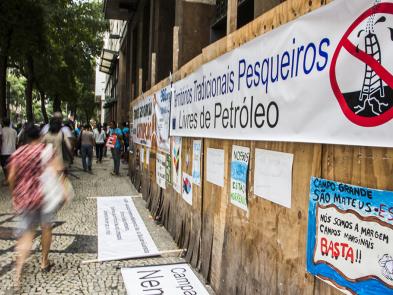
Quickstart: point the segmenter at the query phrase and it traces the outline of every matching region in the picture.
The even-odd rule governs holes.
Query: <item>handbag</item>
[[[40,180],[43,194],[42,209],[42,213],[52,213],[57,211],[63,206],[66,201],[70,201],[74,196],[74,191],[72,185],[68,179],[64,177],[59,176],[58,172],[52,166],[48,164],[51,160],[54,154],[54,150],[52,144],[48,144],[44,149],[41,154],[41,161],[45,168],[43,172],[40,177]]]

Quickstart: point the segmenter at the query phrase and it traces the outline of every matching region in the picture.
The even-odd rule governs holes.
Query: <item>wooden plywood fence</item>
[[[373,148],[315,144],[203,139],[202,168],[202,187],[193,186],[193,206],[188,205],[170,185],[166,190],[160,189],[156,183],[155,174],[155,151],[151,150],[149,167],[139,167],[139,146],[135,146],[135,150],[130,162],[131,180],[142,193],[155,219],[166,227],[180,247],[187,248],[186,259],[201,272],[206,281],[211,284],[217,294],[342,294],[335,289],[306,273],[306,243],[310,177],[315,176],[375,188],[393,190],[391,178],[393,174],[393,150],[385,148]],[[249,146],[253,157],[256,148],[285,152],[294,154],[292,185],[292,208],[288,209],[265,200],[254,195],[253,183],[254,179],[254,161],[252,157],[250,162],[248,193],[248,213],[229,204],[230,161],[232,145]],[[202,53],[180,69],[173,76],[175,81],[185,77],[203,64],[233,49],[254,38],[325,4],[330,1],[302,0],[288,0],[247,25],[204,49]],[[208,148],[219,148],[225,150],[225,187],[221,188],[206,181],[206,153]],[[192,158],[192,138],[182,138],[182,171],[191,174]],[[169,79],[165,79],[151,89],[148,95],[169,84]]]

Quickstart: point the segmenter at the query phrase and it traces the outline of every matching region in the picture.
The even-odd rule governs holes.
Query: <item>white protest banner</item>
[[[97,200],[97,220],[98,242],[98,261],[118,260],[122,259],[144,257],[158,256],[159,252],[146,227],[135,206],[131,197],[99,197]]]
[[[182,192],[182,177],[181,173],[182,169],[181,165],[182,165],[181,161],[182,145],[182,138],[180,137],[172,137],[172,171],[173,175],[172,179],[173,187],[177,192],[181,194]]]
[[[192,205],[192,177],[186,173],[184,172],[183,171],[182,184],[182,196],[185,201],[190,205]]]
[[[206,289],[196,276],[190,267],[186,264],[171,264],[169,265],[146,266],[129,268],[122,268],[121,271],[125,286],[126,286],[127,294],[131,295],[134,294],[157,294],[180,295],[210,295]]]
[[[231,183],[230,200],[232,204],[246,211],[248,210],[247,203],[247,188],[248,170],[250,155],[250,149],[247,147],[233,145],[232,148],[231,174]]]
[[[166,189],[166,155],[158,153],[156,155],[156,181],[159,186],[164,189]]]
[[[174,83],[175,94],[171,104],[171,135],[175,136],[254,140],[282,141],[393,147],[392,126],[393,104],[393,44],[390,30],[393,26],[393,1],[355,0],[335,0],[325,6],[277,28],[206,64],[184,79]]]
[[[133,107],[133,129],[132,133],[133,137],[133,142],[135,143],[144,145],[148,147],[152,147],[152,139],[154,131],[153,126],[152,117],[153,119],[152,100],[152,96],[143,97],[143,99],[137,100]]]
[[[224,187],[224,180],[225,158],[225,154],[224,150],[220,149],[207,148],[207,161],[206,159],[207,166],[206,172],[207,174],[207,181],[208,181],[219,186]]]
[[[202,141],[200,140],[193,140],[193,151],[192,170],[192,175],[193,183],[196,185],[200,186],[201,184],[201,168],[200,170],[201,162],[201,155]]]
[[[288,208],[291,208],[292,170],[293,160],[293,154],[279,152],[260,149],[255,149],[255,158],[254,181],[254,194],[270,201]]]
[[[172,94],[171,88],[172,87],[168,86],[155,93],[153,101],[155,119],[153,116],[153,123],[156,119],[156,132],[157,146],[159,150],[165,153],[170,153],[170,140],[169,135],[170,125],[169,127],[170,121],[170,105]]]

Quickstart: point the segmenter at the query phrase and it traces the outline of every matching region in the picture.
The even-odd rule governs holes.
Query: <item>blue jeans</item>
[[[92,167],[93,148],[93,146],[91,145],[83,145],[81,146],[82,162],[83,168],[85,171],[88,170],[90,171]]]
[[[121,150],[114,148],[115,149],[111,149],[113,159],[114,163],[114,173],[117,175],[119,175],[120,171],[120,164],[121,154]]]

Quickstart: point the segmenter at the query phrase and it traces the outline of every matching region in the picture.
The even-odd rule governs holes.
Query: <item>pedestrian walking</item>
[[[95,128],[93,132],[96,145],[96,153],[97,163],[102,163],[102,160],[104,149],[106,137],[106,134],[102,127],[100,123],[98,123],[96,128]]]
[[[7,166],[10,156],[14,153],[16,149],[17,139],[17,131],[10,127],[10,119],[6,118],[4,118],[2,124],[2,128],[0,131],[0,144],[1,150],[0,159],[1,164],[5,177],[4,185],[7,185]]]
[[[114,169],[112,173],[110,174],[120,176],[120,165],[121,155],[123,143],[123,136],[122,131],[119,127],[118,129],[116,123],[117,122],[113,121],[110,124],[110,135],[112,144],[111,151],[114,164]]]
[[[95,144],[94,136],[90,126],[89,124],[86,124],[81,132],[80,137],[81,146],[82,162],[83,168],[85,172],[87,171],[91,172],[92,170],[92,166],[93,148]]]
[[[108,125],[105,121],[103,124],[103,129],[106,135],[106,138],[104,147],[103,156],[106,157],[107,157],[107,148],[106,144],[108,139],[110,135],[110,128],[109,130]]]
[[[64,164],[64,159],[70,152],[71,154],[72,147],[67,136],[65,136],[61,130],[62,128],[62,121],[60,116],[54,116],[50,121],[48,128],[48,132],[44,135],[43,139],[43,143],[48,144],[52,144],[54,149],[55,155],[58,159],[64,169],[68,168]],[[42,135],[42,129],[41,132]]]
[[[124,145],[123,154],[123,158],[125,162],[128,162],[128,156],[129,140],[129,136],[130,130],[128,126],[129,126],[128,122],[124,122],[123,125],[122,134],[123,132]]]
[[[50,144],[52,152],[48,162],[42,161],[42,154],[47,146],[40,141],[40,128],[29,122],[25,128],[25,135],[28,143],[20,147],[10,158],[9,171],[8,179],[12,190],[13,204],[14,209],[20,216],[20,222],[17,233],[18,240],[16,247],[17,255],[15,281],[15,287],[19,289],[23,266],[30,253],[35,235],[35,230],[40,224],[42,232],[42,239],[41,244],[42,248],[41,271],[48,272],[52,266],[48,258],[52,237],[52,232],[53,212],[48,212],[44,213],[42,209],[44,197],[40,177],[44,171],[46,166],[51,166],[54,172],[62,175],[63,169],[62,165],[58,160],[60,158],[55,156],[55,152]]]

